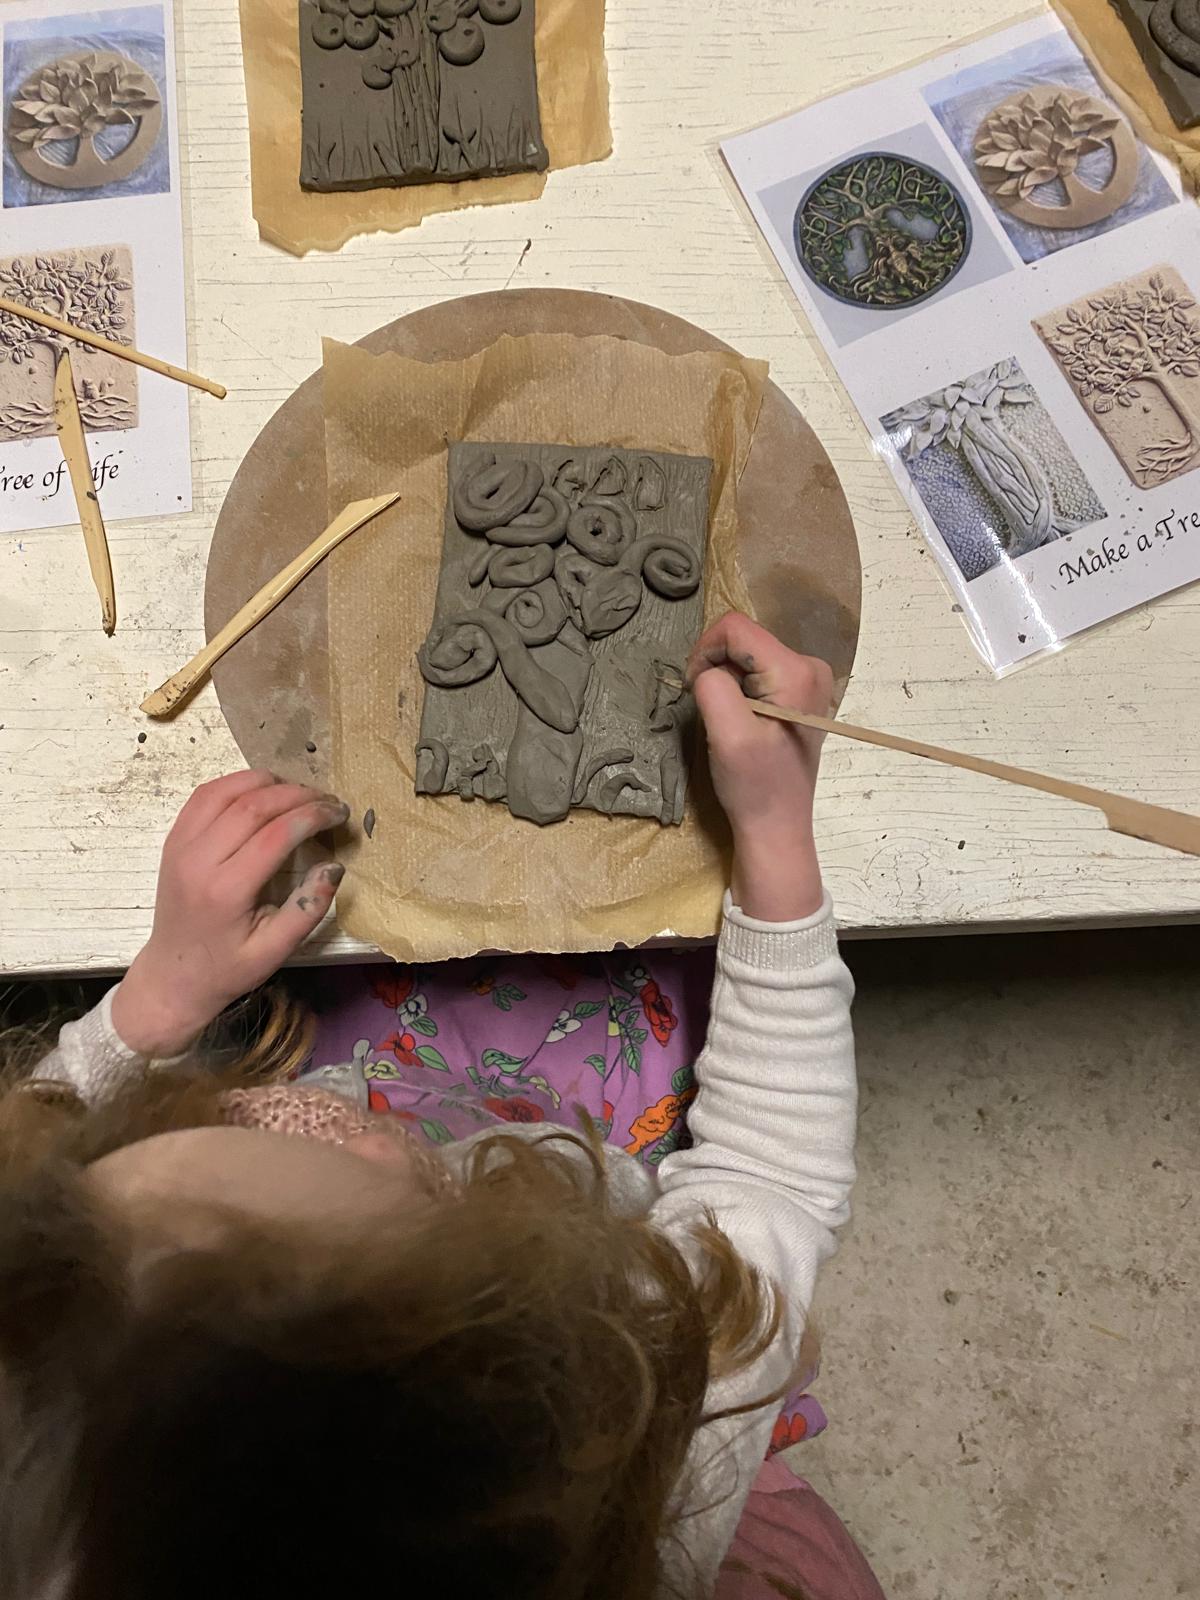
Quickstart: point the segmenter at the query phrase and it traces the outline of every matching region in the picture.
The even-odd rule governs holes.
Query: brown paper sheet
[[[301,84],[296,0],[240,0],[241,35],[249,116],[253,212],[263,238],[298,256],[315,249],[336,250],[354,236],[380,230],[394,233],[419,223],[427,216],[477,205],[537,199],[546,184],[544,172],[463,181],[325,194],[300,189]],[[543,133],[553,170],[605,159],[612,150],[604,44],[605,0],[537,0],[535,43]]]
[[[349,870],[337,902],[341,928],[402,960],[434,961],[489,950],[579,951],[640,943],[666,930],[686,938],[714,934],[728,871],[728,834],[715,799],[694,762],[687,817],[680,829],[581,811],[545,829],[512,818],[504,806],[414,793],[414,755],[424,687],[414,658],[432,617],[440,557],[446,487],[446,441],[457,438],[650,448],[710,457],[714,464],[705,588],[705,619],[751,603],[737,566],[736,484],[749,453],[767,374],[766,364],[715,353],[677,356],[608,336],[535,335],[503,338],[468,360],[430,364],[326,342],[324,361],[327,472],[330,505],[397,487],[404,498],[329,557],[328,614],[335,789],[359,819],[369,807],[377,814],[373,839],[356,835],[342,853]]]
[[[1184,131],[1176,127],[1126,27],[1107,0],[1054,0],[1055,8],[1077,42],[1098,69],[1101,78],[1143,140],[1172,159],[1180,169],[1186,187],[1192,194],[1200,193],[1200,127]]]

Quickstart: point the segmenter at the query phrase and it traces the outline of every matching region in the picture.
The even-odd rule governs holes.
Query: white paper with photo
[[[181,366],[188,364],[172,5],[8,0],[0,12],[0,74],[5,106],[0,173],[0,293]],[[188,396],[184,386],[73,342],[70,352],[101,508],[108,521],[183,512],[192,506]],[[24,320],[0,312],[0,532],[14,532],[73,523],[78,516],[53,425],[52,384],[61,339]]]
[[[1049,14],[1004,29],[724,142],[720,148],[736,182],[929,541],[979,651],[998,674],[1033,659],[1090,627],[1200,577],[1200,400],[1189,393],[1200,381],[1200,315],[1187,302],[1200,286],[1200,220],[1194,205],[1182,203],[1176,174],[1152,152],[1111,130],[1113,108],[1065,29]],[[1098,341],[1148,296],[1155,299],[1150,330],[1171,328],[1171,377],[1108,370],[1092,384],[1074,348],[1058,359],[1035,327],[1080,300]],[[1111,444],[1110,405],[1147,413],[1165,435],[1150,474],[1122,462]],[[1073,228],[1043,226],[1035,209],[1042,204],[1094,219]],[[999,166],[1009,141],[1045,154]],[[922,233],[894,219],[920,216]],[[863,207],[885,219],[871,231]],[[1112,184],[1112,201],[1089,199]]]

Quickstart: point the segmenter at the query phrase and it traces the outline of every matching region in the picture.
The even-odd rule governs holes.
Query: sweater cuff
[[[97,1006],[80,1020],[80,1041],[89,1051],[92,1058],[109,1069],[117,1069],[145,1062],[143,1058],[125,1043],[116,1030],[112,1020],[112,1007],[119,983],[107,991]]]
[[[94,1102],[136,1070],[148,1067],[174,1069],[188,1060],[187,1054],[164,1060],[150,1061],[127,1045],[116,1030],[112,1020],[112,1004],[118,985],[114,985],[94,1008],[78,1020],[65,1024],[60,1031],[57,1047],[36,1067],[33,1077],[39,1081],[69,1085],[86,1101]]]
[[[818,911],[805,918],[783,923],[768,922],[749,916],[733,903],[731,894],[727,889],[724,900],[724,920],[718,949],[722,955],[760,970],[777,972],[809,969],[838,956],[837,934],[831,899],[827,892]]]
[[[73,1088],[87,1101],[95,1100],[113,1081],[118,1081],[134,1067],[143,1063],[141,1058],[125,1044],[114,1028],[111,1015],[113,999],[118,986],[114,985],[94,1008],[77,1020],[64,1025],[60,1032],[58,1045],[35,1071],[34,1077],[41,1080],[66,1084]]]

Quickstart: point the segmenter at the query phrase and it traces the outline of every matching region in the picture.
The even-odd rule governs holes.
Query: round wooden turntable
[[[839,699],[851,672],[860,625],[861,569],[853,523],[839,481],[816,435],[778,387],[768,384],[750,455],[738,491],[740,561],[759,619],[793,647],[826,658],[834,668]],[[205,594],[206,633],[210,639],[244,601],[314,539],[328,521],[321,374],[308,378],[263,428],[234,478],[213,534]],[[329,787],[330,718],[325,574],[320,568],[218,663],[213,674],[222,710],[247,762],[294,780]],[[606,334],[635,340],[673,354],[730,348],[711,335],[668,312],[620,298],[576,291],[531,289],[488,293],[439,303],[381,327],[359,342],[370,353],[395,352],[428,362],[466,358],[506,333]]]

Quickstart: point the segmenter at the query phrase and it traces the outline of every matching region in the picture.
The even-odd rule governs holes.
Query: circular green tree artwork
[[[811,185],[797,208],[794,225],[795,249],[804,271],[821,289],[843,302],[872,309],[888,310],[915,305],[940,290],[963,265],[971,244],[971,220],[963,198],[946,178],[923,163],[894,153],[872,152],[851,157],[827,171]]]

